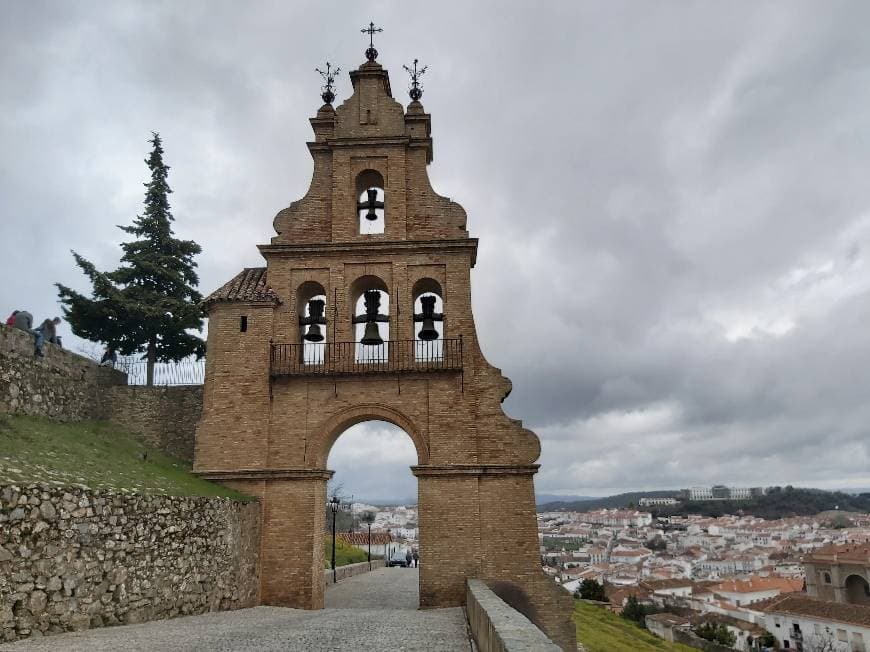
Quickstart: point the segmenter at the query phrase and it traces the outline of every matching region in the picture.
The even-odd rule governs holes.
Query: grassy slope
[[[575,620],[578,640],[588,652],[648,652],[660,650],[682,652],[690,652],[695,649],[684,645],[664,641],[648,631],[621,617],[601,607],[579,601],[575,601]]]
[[[336,540],[336,567],[340,566],[367,561],[367,552],[349,544],[345,543],[340,540]],[[327,570],[331,568],[331,550],[332,546],[331,535],[325,537],[324,542],[325,558],[324,566]]]
[[[142,493],[193,496],[222,496],[245,500],[244,495],[219,485],[198,478],[190,473],[190,465],[183,461],[164,454],[142,443],[132,435],[104,422],[55,423],[44,419],[0,414],[0,484],[24,484],[36,482],[58,485],[82,485],[95,489],[109,489]],[[141,459],[144,452],[148,459]]]

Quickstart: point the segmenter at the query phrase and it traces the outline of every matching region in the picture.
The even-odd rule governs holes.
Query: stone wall
[[[519,652],[546,651],[558,652],[561,648],[554,643],[526,617],[503,601],[481,580],[469,579],[467,583],[466,612],[470,630],[479,650],[483,652]]]
[[[114,386],[106,388],[103,404],[103,418],[138,436],[147,443],[165,452],[190,462],[193,457],[196,426],[202,410],[203,390],[201,386],[154,387],[134,386]]]
[[[706,640],[698,636],[688,629],[682,628],[673,628],[673,641],[706,652],[732,652],[733,648],[721,645],[712,641]]]
[[[324,578],[327,585],[334,583],[334,579],[340,582],[351,577],[366,573],[372,570],[379,568],[384,567],[385,563],[383,559],[372,559],[370,565],[368,561],[336,567],[335,575],[331,569],[324,570]]]
[[[253,606],[257,604],[260,506],[219,498],[151,496],[107,493],[73,488],[32,485],[25,488],[0,486],[0,642],[30,636]]]
[[[0,325],[0,413],[38,416],[60,421],[79,421],[89,419],[107,420],[140,437],[149,445],[192,463],[196,428],[202,410],[203,386],[158,387],[128,386],[125,373],[101,366],[94,361],[52,344],[46,344],[44,359],[33,356],[34,336],[28,333]]]
[[[117,371],[99,366],[91,360],[49,343],[45,344],[45,358],[34,357],[34,336],[30,333],[0,325],[0,413],[7,413],[47,417],[58,421],[75,421],[101,417],[103,408],[101,389],[107,386],[126,385],[126,375]]]

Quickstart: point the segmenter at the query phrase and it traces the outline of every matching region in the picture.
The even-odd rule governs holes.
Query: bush
[[[727,628],[723,623],[714,623],[706,622],[693,629],[695,633],[702,638],[729,647],[733,647],[736,642],[736,636],[731,632]]]
[[[602,584],[593,579],[584,579],[575,593],[575,597],[583,599],[599,601],[606,601],[606,597],[604,588]]]

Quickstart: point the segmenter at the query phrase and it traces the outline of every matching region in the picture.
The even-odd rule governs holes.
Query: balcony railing
[[[270,371],[272,377],[289,376],[326,376],[381,373],[418,373],[462,370],[462,338],[429,341],[413,340],[391,340],[375,346],[366,346],[358,342],[310,343],[271,344]]]

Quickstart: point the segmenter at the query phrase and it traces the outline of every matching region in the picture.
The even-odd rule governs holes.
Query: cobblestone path
[[[27,640],[1,646],[2,652],[37,651],[101,652],[191,651],[370,651],[384,652],[401,651],[470,652],[463,609],[417,610],[418,573],[415,569],[387,568],[348,579],[327,589],[327,609],[315,611],[262,607],[151,622],[146,624],[104,628]]]

